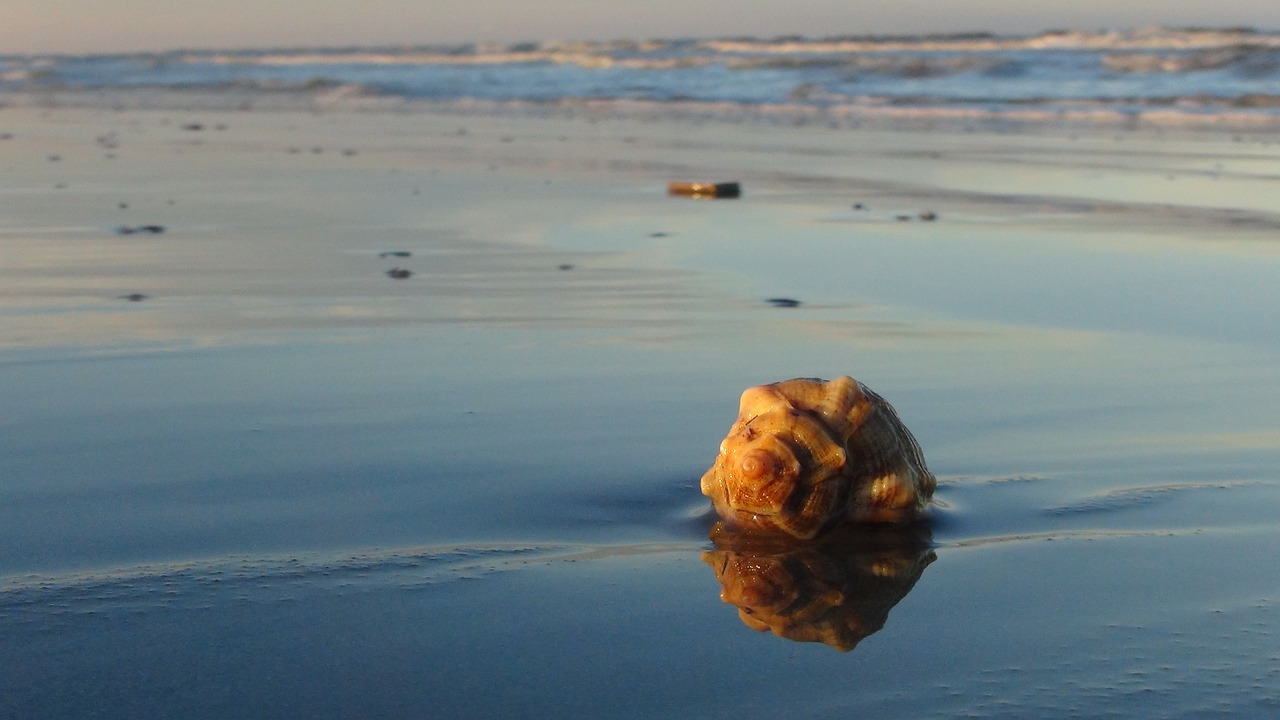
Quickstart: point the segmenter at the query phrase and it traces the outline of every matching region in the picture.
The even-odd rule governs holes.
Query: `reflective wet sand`
[[[1280,333],[1274,138],[1081,128],[1078,132],[918,132],[419,114],[29,110],[0,109],[0,241],[0,628],[0,665],[12,669],[0,716],[316,717],[537,715],[562,717],[985,716],[1259,717],[1275,711],[1275,567]],[[926,567],[848,653],[751,629],[722,599],[706,502],[696,488],[746,386],[792,377],[844,375],[864,380],[894,404],[940,479]],[[742,183],[739,199],[669,198],[669,181]],[[816,601],[837,610],[857,593],[837,583]]]

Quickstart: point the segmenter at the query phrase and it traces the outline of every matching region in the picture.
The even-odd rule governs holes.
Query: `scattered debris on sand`
[[[669,182],[668,187],[668,194],[697,198],[716,199],[722,199],[737,198],[741,196],[741,188],[738,182],[713,183],[683,182]]]

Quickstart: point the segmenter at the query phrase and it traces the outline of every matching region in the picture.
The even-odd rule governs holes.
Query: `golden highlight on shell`
[[[933,494],[937,482],[926,466],[919,446],[889,403],[854,379],[843,375],[830,381],[802,378],[749,388],[742,394],[738,418],[721,444],[715,463],[701,478],[701,491],[710,497],[719,516],[729,524],[744,530],[782,533],[806,541],[842,523],[904,523],[919,518]]]

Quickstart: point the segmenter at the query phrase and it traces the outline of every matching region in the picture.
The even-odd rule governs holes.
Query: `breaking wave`
[[[461,111],[480,108],[593,111],[611,113],[665,111],[671,114],[707,112],[845,122],[855,118],[910,117],[1180,122],[1224,121],[1279,125],[1280,34],[1244,29],[1152,29],[1118,32],[1055,31],[1017,37],[978,33],[945,35],[740,38],[590,42],[550,41],[513,44],[424,45],[414,47],[180,51],[132,55],[0,57],[0,102],[22,102],[25,95],[74,103],[109,94],[115,103],[182,103],[206,92],[205,106],[235,96],[236,106],[349,105],[353,107],[429,105]]]

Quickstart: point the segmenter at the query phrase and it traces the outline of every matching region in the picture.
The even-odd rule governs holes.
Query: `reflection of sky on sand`
[[[940,145],[935,160],[906,158],[890,176],[903,182],[962,192],[983,192],[1014,197],[1031,192],[1039,196],[1093,200],[1108,205],[1131,203],[1158,207],[1168,205],[1208,208],[1230,208],[1274,213],[1277,208],[1269,186],[1275,180],[1275,148],[1243,145],[1220,138],[1198,147],[1186,148],[1163,142],[1153,143],[1127,136],[1092,141],[1068,140],[1057,146],[1032,138],[1004,137],[1000,143],[956,148]]]
[[[777,222],[753,207],[734,218],[722,218],[692,230],[677,229],[680,240],[663,241],[663,250],[696,267],[715,267],[721,273],[736,272],[754,287],[737,289],[763,296],[787,296],[818,304],[877,304],[961,321],[978,320],[1023,326],[1163,333],[1279,345],[1270,309],[1280,305],[1280,291],[1272,280],[1280,273],[1280,253],[1231,257],[1210,246],[1171,242],[1175,238],[1131,230],[1076,229],[1060,224],[1049,230],[1024,223],[981,226],[908,223],[871,227],[858,223]],[[1221,232],[1205,227],[1206,236]],[[1185,239],[1198,238],[1194,230]]]
[[[1270,710],[1276,578],[1262,533],[1237,530],[1025,534],[982,543],[942,542],[926,574],[892,610],[890,621],[845,656],[816,643],[792,643],[749,631],[716,596],[721,590],[692,541],[616,547],[518,543],[239,557],[52,577],[40,575],[0,585],[0,616],[8,626],[0,657],[17,671],[9,702],[81,715],[104,702],[123,708],[136,699],[135,688],[166,687],[165,703],[193,715],[245,706],[267,707],[288,693],[287,716],[500,713],[513,705],[562,717],[618,716],[617,697],[637,698],[625,717],[717,716],[774,717],[817,703],[850,714],[913,718],[938,712],[1067,718],[1104,705],[1129,718],[1168,707],[1234,711],[1242,718]],[[91,697],[83,693],[85,677],[108,678]],[[581,682],[607,691],[580,693]]]
[[[1226,253],[1199,238],[1233,227],[1211,212],[1148,215],[1145,208],[1055,201],[1074,214],[1043,220],[1021,199],[892,183],[902,140],[858,149],[863,165],[835,155],[719,150],[735,137],[696,129],[679,144],[650,127],[625,143],[594,127],[582,145],[534,135],[499,144],[479,129],[462,138],[449,131],[376,135],[391,148],[364,147],[355,158],[287,154],[276,123],[221,147],[173,145],[162,128],[155,144],[133,137],[119,149],[120,185],[112,198],[76,190],[19,208],[10,228],[57,226],[66,204],[99,227],[91,233],[8,235],[2,247],[0,334],[11,401],[3,411],[23,473],[56,487],[83,481],[132,486],[149,477],[201,478],[215,502],[228,503],[276,469],[341,467],[324,480],[339,497],[356,498],[359,477],[383,478],[385,495],[345,504],[354,517],[383,518],[376,533],[353,521],[282,524],[317,543],[414,542],[414,512],[432,517],[436,541],[467,527],[485,540],[520,518],[521,501],[552,525],[550,504],[533,501],[540,488],[511,458],[556,477],[555,491],[570,494],[589,468],[637,468],[634,478],[696,470],[730,411],[721,401],[762,380],[851,373],[884,388],[944,475],[1080,471],[1100,491],[1117,479],[1088,474],[1105,467],[1131,467],[1139,484],[1165,483],[1194,457],[1223,457],[1238,449],[1230,439],[1272,432],[1275,283],[1277,256],[1261,245],[1252,253]],[[749,181],[741,201],[696,202],[666,197],[661,182],[700,158],[738,167]],[[424,459],[514,488],[498,511],[473,491],[412,489],[403,478]],[[121,547],[117,528],[79,529],[72,519],[91,505],[74,501],[57,513],[75,546]],[[130,198],[130,215],[167,224],[164,236],[118,238],[116,195]],[[163,518],[183,507],[180,493],[159,494],[123,516]],[[190,546],[230,547],[241,530],[214,525]],[[874,223],[829,221],[857,200],[887,219]],[[894,222],[893,212],[938,209],[938,222]],[[1014,157],[1059,141],[1030,137],[1011,144]],[[778,158],[796,159],[813,177],[778,175]],[[329,144],[345,143],[338,125],[308,128]],[[8,533],[31,539],[38,530],[16,513]],[[104,464],[93,447],[138,447]],[[776,310],[762,299],[795,296],[801,307]],[[387,279],[388,262],[414,270],[407,281]],[[181,526],[177,517],[155,522],[156,538]],[[794,135],[794,142],[817,146],[840,138]],[[90,162],[63,146],[68,168]],[[27,500],[44,509],[60,502],[36,493]],[[928,141],[966,145],[963,137],[929,135]],[[951,212],[995,219],[950,223]],[[863,172],[889,179],[882,185],[848,176]],[[135,304],[116,297],[130,291],[151,296]],[[259,539],[267,547],[288,535],[276,531]],[[378,258],[386,250],[411,251],[409,258]],[[925,154],[910,162],[949,167]],[[659,461],[641,447],[668,447]],[[261,497],[259,512],[284,507]],[[162,166],[166,188],[147,173]],[[304,177],[303,190],[279,180]],[[504,453],[484,452],[499,437]]]
[[[601,137],[584,149],[557,140],[488,142],[483,121],[465,137],[378,117],[372,137],[399,147],[422,141],[453,148],[437,178],[407,155],[363,146],[356,157],[285,153],[328,119],[298,118],[300,139],[249,113],[205,146],[176,145],[152,117],[118,149],[118,190],[156,170],[119,219],[116,192],[63,190],[16,204],[0,230],[0,431],[0,572],[35,604],[8,605],[0,666],[30,668],[24,691],[74,705],[85,677],[109,678],[93,689],[116,699],[194,666],[210,671],[169,689],[179,709],[225,710],[296,697],[299,715],[334,707],[316,688],[365,702],[349,714],[481,716],[529,706],[560,717],[602,717],[633,696],[636,716],[779,717],[803,707],[830,715],[1064,717],[1105,706],[1143,717],[1156,690],[1166,707],[1200,708],[1259,695],[1248,684],[1271,681],[1270,650],[1244,630],[1274,633],[1277,424],[1275,255],[1262,211],[1243,224],[1216,210],[1041,199],[1047,184],[1010,199],[850,178],[893,174],[885,154],[802,156],[809,177],[779,174],[784,152],[749,152],[758,136],[693,128],[683,158],[661,128],[639,129],[637,143]],[[892,619],[847,655],[745,631],[704,562],[706,530],[685,512],[744,386],[791,377],[847,374],[866,381],[892,401],[941,478],[929,574],[893,607]],[[745,196],[734,202],[683,202],[662,193],[669,176],[712,174],[744,180]],[[165,223],[164,236],[118,238],[109,229],[122,223]],[[617,153],[635,164],[575,164],[575,155]],[[501,547],[545,551],[480,552],[452,564],[452,550]],[[258,138],[234,135],[239,121],[262,124]],[[403,282],[385,277],[390,262],[414,270]],[[784,310],[761,302],[777,295],[802,301]],[[892,218],[930,208],[937,222]],[[876,219],[843,219],[864,201]],[[98,118],[71,134],[91,140]],[[489,171],[509,153],[526,161]],[[192,179],[194,157],[213,178]],[[62,146],[65,168],[84,161]]]
[[[1066,505],[1074,495],[1195,479],[1267,479],[1276,455],[1273,381],[1266,351],[1164,338],[945,323],[859,323],[856,309],[799,309],[799,313],[745,305],[705,337],[656,325],[652,337],[632,326],[580,328],[494,323],[395,323],[357,330],[341,323],[322,331],[263,330],[264,344],[247,343],[241,326],[231,347],[175,347],[158,354],[133,341],[100,351],[12,350],[0,368],[8,388],[0,419],[6,434],[6,501],[0,508],[2,565],[14,569],[232,552],[239,548],[344,547],[543,537],[585,539],[632,530],[583,522],[582,487],[646,487],[662,477],[675,488],[704,470],[743,386],[799,373],[826,376],[852,371],[881,385],[926,450],[931,467],[945,477],[1041,473]],[[1208,512],[1225,523],[1240,511],[1210,504],[1187,506],[1188,520]],[[939,496],[974,517],[960,490],[945,484]],[[283,312],[296,329],[300,313],[292,303]],[[1007,508],[1016,495],[1005,492],[996,505]],[[996,534],[1010,527],[993,519]]]
[[[885,322],[929,320],[1182,334],[1273,344],[1266,313],[1276,302],[1276,254],[1256,251],[1247,264],[1194,240],[1259,237],[1274,206],[1267,177],[1195,175],[1172,183],[1164,175],[1182,166],[1192,170],[1228,150],[1230,162],[1260,162],[1258,145],[1208,141],[1181,155],[1137,138],[1064,139],[1036,136],[940,135],[910,138],[874,132],[857,145],[836,134],[690,130],[678,141],[648,127],[620,142],[603,130],[578,128],[589,140],[569,143],[530,124],[511,142],[495,142],[480,129],[465,136],[396,130],[351,158],[291,156],[261,138],[249,145],[230,130],[209,137],[221,147],[208,152],[170,127],[130,133],[110,168],[119,175],[110,199],[100,186],[72,184],[22,208],[10,228],[64,226],[68,215],[100,229],[52,238],[42,231],[4,243],[6,306],[80,298],[101,304],[133,291],[154,296],[144,311],[116,317],[90,306],[49,321],[45,338],[25,319],[2,335],[10,346],[94,343],[113,337],[179,341],[203,324],[228,342],[235,333],[381,323],[504,321],[513,325],[547,322],[625,328],[630,324],[693,325],[722,322],[718,301],[783,296],[818,305],[889,309]],[[680,175],[704,160],[750,180],[740,202],[690,203],[666,198],[654,178]],[[33,142],[29,171],[54,178],[100,173],[57,124],[47,132],[62,143],[63,162],[49,163]],[[413,249],[419,255],[403,262],[416,276],[394,288],[353,250]],[[170,225],[170,235],[141,241],[103,234],[127,217],[140,215]],[[858,200],[885,223],[824,222]],[[313,120],[308,130],[326,144],[350,143],[335,125]],[[893,223],[894,214],[941,210],[939,223]],[[1070,220],[1027,211],[1044,202],[1074,209]],[[1209,206],[1259,211],[1248,223]],[[292,173],[307,177],[306,193],[281,180]],[[132,200],[129,213],[114,210],[115,196]],[[563,262],[575,265],[575,273],[550,272]],[[149,173],[164,166],[162,185]]]

